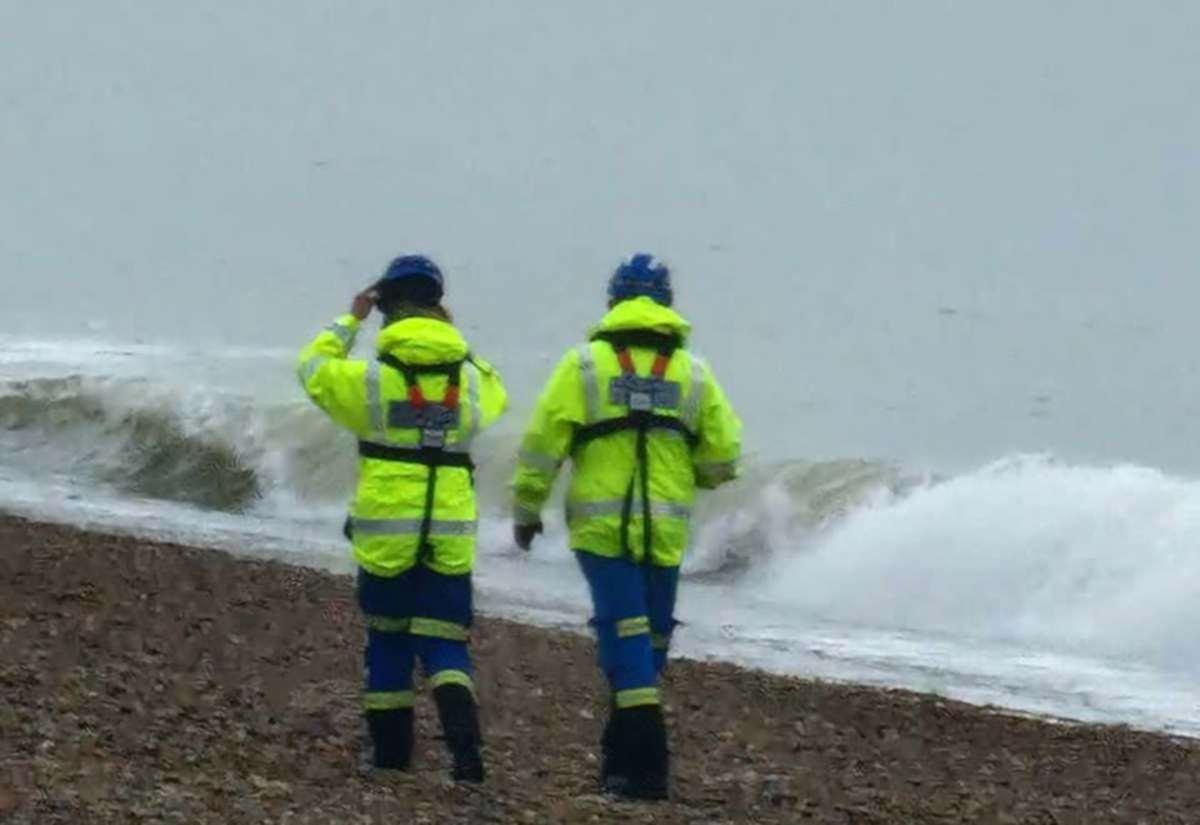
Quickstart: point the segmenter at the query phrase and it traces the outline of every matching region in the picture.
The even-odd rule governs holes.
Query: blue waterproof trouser
[[[577,551],[576,556],[590,587],[594,610],[593,626],[597,635],[599,664],[609,681],[617,708],[659,704],[658,676],[666,665],[670,639],[676,624],[674,614],[679,572],[678,568],[636,564],[627,559],[602,557],[586,551]]]
[[[358,574],[357,595],[367,629],[365,653],[365,706],[367,710],[387,710],[414,707],[413,679],[414,661],[419,656],[429,683],[435,688],[444,684],[462,684],[473,690],[472,667],[467,645],[468,634],[473,618],[471,575],[446,576],[419,564],[405,572],[392,578],[379,577],[360,569]]]

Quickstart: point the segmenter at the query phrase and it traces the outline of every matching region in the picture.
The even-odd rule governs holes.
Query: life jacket
[[[359,455],[364,458],[421,465],[429,468],[418,545],[418,559],[429,559],[433,549],[429,541],[432,526],[438,471],[442,467],[466,468],[473,476],[475,467],[469,452],[448,450],[448,434],[458,428],[461,420],[460,391],[463,365],[470,359],[438,364],[408,364],[389,354],[378,356],[378,362],[402,374],[407,390],[407,402],[391,402],[388,409],[387,426],[394,429],[414,429],[420,432],[419,446],[411,447],[382,444],[365,440],[358,443]],[[447,378],[447,388],[442,401],[431,402],[425,397],[418,380],[421,375],[441,375]]]
[[[655,410],[681,410],[682,392],[680,384],[664,380],[673,355],[683,345],[680,337],[649,330],[625,330],[596,333],[592,340],[604,341],[613,347],[623,373],[608,384],[609,400],[613,405],[626,408],[626,414],[585,425],[577,429],[571,447],[572,454],[593,441],[629,431],[636,432],[636,466],[625,493],[621,516],[621,546],[623,555],[634,560],[630,533],[636,490],[640,480],[643,533],[643,563],[649,563],[652,544],[652,510],[650,498],[650,472],[648,456],[648,438],[652,431],[669,431],[679,433],[694,450],[700,439],[678,415],[664,415]],[[630,350],[635,347],[655,350],[657,354],[649,376],[638,375]]]

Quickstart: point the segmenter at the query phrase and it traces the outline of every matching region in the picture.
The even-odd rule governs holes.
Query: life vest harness
[[[432,553],[430,538],[439,467],[465,468],[473,474],[475,466],[469,453],[446,450],[448,434],[458,428],[461,415],[460,394],[462,370],[465,360],[435,364],[415,364],[404,362],[389,354],[379,355],[378,361],[400,373],[405,380],[407,402],[393,402],[389,405],[387,421],[389,427],[400,429],[417,429],[420,433],[419,447],[389,445],[366,441],[359,441],[359,455],[364,458],[421,465],[429,468],[423,512],[418,541],[418,559],[426,560]],[[418,383],[421,375],[444,375],[448,382],[444,398],[438,402],[429,402]]]
[[[679,409],[681,405],[681,389],[679,383],[666,381],[665,376],[674,353],[683,345],[679,337],[648,330],[597,333],[592,339],[607,342],[614,350],[623,374],[609,384],[609,402],[628,408],[626,415],[585,425],[577,429],[571,447],[573,453],[595,440],[627,431],[636,432],[636,466],[625,493],[621,514],[621,543],[623,555],[634,561],[630,532],[634,505],[635,489],[640,481],[643,530],[643,564],[649,564],[653,539],[648,450],[648,437],[653,430],[678,432],[693,449],[698,444],[699,438],[679,417],[655,413],[656,409]],[[629,348],[654,349],[656,356],[649,377],[639,376]]]

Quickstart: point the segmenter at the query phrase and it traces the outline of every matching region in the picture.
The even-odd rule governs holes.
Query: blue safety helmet
[[[422,255],[405,255],[396,258],[391,262],[376,286],[382,302],[389,303],[407,302],[425,306],[436,306],[444,295],[444,278],[442,272],[432,260]]]
[[[620,264],[614,272],[609,282],[608,293],[610,299],[616,301],[645,296],[664,306],[671,306],[673,302],[673,293],[671,285],[669,268],[649,253],[637,253]]]

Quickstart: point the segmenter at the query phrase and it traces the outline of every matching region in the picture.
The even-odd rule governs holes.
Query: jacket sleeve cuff
[[[325,332],[330,333],[339,341],[344,354],[353,349],[361,324],[359,320],[349,313],[342,316],[326,327]]]
[[[531,525],[541,523],[540,513],[525,507],[519,504],[514,506],[513,517],[516,524],[521,525]]]

